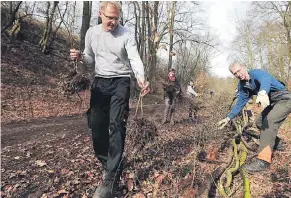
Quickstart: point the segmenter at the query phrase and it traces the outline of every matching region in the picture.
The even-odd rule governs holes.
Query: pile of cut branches
[[[198,197],[211,197],[211,196],[216,186],[219,193],[222,197],[232,197],[237,191],[242,184],[243,188],[243,198],[251,198],[250,188],[250,184],[247,173],[243,166],[243,165],[255,155],[248,157],[248,154],[255,151],[250,145],[244,138],[243,133],[245,129],[248,125],[248,119],[246,114],[243,109],[242,114],[243,115],[232,121],[236,131],[236,134],[231,141],[230,147],[228,148],[227,157],[226,161],[221,165],[214,170],[211,174],[207,176],[202,188],[199,190]],[[241,183],[240,185],[239,182],[234,182],[235,178],[237,181],[240,177],[235,177],[237,173],[240,173]]]
[[[152,142],[157,134],[157,128],[155,124],[149,120],[143,117],[142,97],[140,94],[139,99],[136,107],[136,111],[135,116],[132,120],[130,120],[128,125],[127,128],[127,137],[126,150],[129,155],[134,155],[137,151],[141,154],[143,150],[146,145]],[[141,111],[141,116],[139,119],[137,116],[138,111],[139,107]]]
[[[62,79],[59,83],[59,86],[61,90],[62,94],[67,95],[65,96],[70,96],[80,92],[88,90],[90,86],[90,81],[89,77],[85,74],[80,73],[75,69],[74,69],[67,75],[62,77]]]
[[[152,142],[157,134],[157,127],[150,121],[144,118],[135,118],[129,122],[127,136],[127,151],[134,153],[138,152],[142,152],[143,148],[149,143]]]

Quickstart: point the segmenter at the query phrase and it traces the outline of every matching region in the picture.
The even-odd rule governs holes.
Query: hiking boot
[[[251,173],[260,172],[268,169],[270,165],[270,163],[260,159],[256,158],[252,163],[248,165],[244,165],[243,168],[249,173]]]
[[[123,168],[126,158],[123,156],[119,164],[119,166],[115,173],[104,171],[103,173],[103,177],[102,175],[103,182],[96,190],[93,196],[93,198],[113,198],[116,196],[119,185],[120,179],[122,172]]]
[[[285,149],[285,147],[283,143],[282,142],[278,143],[276,146],[275,144],[273,149],[277,151],[284,151]]]
[[[111,180],[105,179],[103,183],[96,189],[94,193],[93,198],[114,198],[119,185],[119,182],[114,182],[114,180]]]
[[[280,151],[284,151],[285,150],[285,146],[283,141],[277,136],[275,140],[275,144],[273,148],[275,150]]]

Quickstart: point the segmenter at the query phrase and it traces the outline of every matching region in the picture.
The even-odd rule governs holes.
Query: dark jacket
[[[176,76],[175,81],[171,81],[168,77],[168,75],[165,79],[165,82],[163,84],[164,94],[164,98],[168,97],[169,98],[177,97],[177,96],[181,95],[181,86],[178,79],[177,78]]]

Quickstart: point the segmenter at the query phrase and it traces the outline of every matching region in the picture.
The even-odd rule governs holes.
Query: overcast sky
[[[211,63],[212,67],[211,72],[215,75],[219,77],[224,77],[231,76],[231,73],[227,70],[230,63],[227,59],[231,50],[230,45],[235,35],[235,25],[237,18],[241,19],[245,17],[246,11],[250,5],[251,1],[202,1],[201,5],[205,11],[207,19],[206,20],[212,31],[219,35],[221,46],[218,47],[221,52],[217,57],[213,59]]]

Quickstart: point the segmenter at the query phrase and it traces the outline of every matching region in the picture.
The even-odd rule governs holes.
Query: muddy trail
[[[198,117],[194,122],[187,120],[187,106],[181,105],[177,108],[174,125],[167,124],[162,125],[163,104],[159,103],[145,104],[143,110],[143,122],[138,112],[138,119],[134,119],[136,108],[131,108],[129,117],[126,144],[126,163],[120,186],[119,197],[197,197],[199,190],[203,187],[206,175],[214,171],[216,167],[222,164],[226,158],[227,142],[232,139],[234,132],[229,129],[222,131],[218,131],[214,124],[225,115],[227,108],[218,105],[221,98],[210,98],[206,96],[197,103]],[[74,115],[76,116],[56,117],[2,125],[1,150],[2,148],[1,165],[1,197],[80,197],[84,198],[91,197],[95,189],[102,181],[102,174],[101,165],[96,159],[93,152],[90,132],[87,127],[87,122],[84,115]],[[282,138],[288,143],[285,151],[277,151],[274,156],[274,162],[270,171],[257,175],[250,175],[252,197],[291,197],[290,174],[291,170],[290,165],[291,156],[290,151],[291,141],[289,128],[281,129]],[[232,197],[243,197],[243,191],[240,180],[234,180],[233,185],[236,191]],[[219,197],[219,193],[213,192],[211,197]]]

